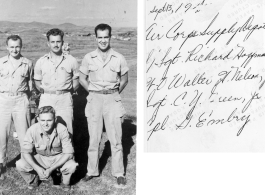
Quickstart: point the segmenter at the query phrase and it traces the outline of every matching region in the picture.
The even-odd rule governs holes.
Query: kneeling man
[[[70,190],[70,181],[71,175],[75,172],[77,164],[74,160],[74,151],[70,137],[68,131],[66,127],[60,123],[56,123],[55,111],[53,107],[49,106],[44,106],[38,110],[37,115],[38,123],[34,124],[27,130],[22,147],[21,152],[24,158],[16,162],[17,169],[28,184],[28,188],[32,189],[38,186],[39,179],[42,180],[47,180],[51,176],[52,172],[59,169],[62,174],[62,182],[61,187],[66,191]],[[34,147],[37,154],[33,155]]]

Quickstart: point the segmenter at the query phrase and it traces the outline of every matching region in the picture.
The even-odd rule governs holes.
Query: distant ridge
[[[59,26],[57,27],[68,28],[73,28],[80,27],[76,25],[71,23],[64,23],[56,26]]]
[[[68,36],[87,36],[94,35],[94,27],[86,26],[80,26],[70,23],[66,23],[55,25],[39,22],[34,21],[32,22],[16,22],[4,21],[0,21],[0,34],[4,34],[8,35],[13,34],[20,34],[27,35],[32,34],[37,34],[41,35],[46,34],[47,31],[53,28],[58,28],[64,31],[67,37]],[[114,28],[112,34],[118,39],[122,39],[135,36],[138,32],[134,29],[128,28]]]
[[[35,22],[35,21],[27,23],[19,22],[2,21],[0,21],[0,22],[0,28],[7,27],[11,28],[10,27],[14,28],[19,27],[32,28],[32,27],[36,28],[51,27],[52,25],[44,23],[39,22]]]
[[[27,22],[16,22],[4,21],[0,21],[0,29],[5,28],[10,28],[14,29],[23,28],[41,28],[39,29],[53,28],[58,27],[56,28],[61,28],[65,29],[72,28],[76,29],[77,28],[84,28],[71,23],[65,23],[57,25],[47,24],[48,23],[36,22],[36,21],[25,23]]]

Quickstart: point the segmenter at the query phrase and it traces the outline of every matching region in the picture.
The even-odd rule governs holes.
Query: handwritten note
[[[188,0],[184,1],[176,0],[146,0],[146,23],[145,27],[146,55],[146,124],[145,129],[146,151],[151,152],[265,152],[265,47],[264,43],[265,27],[265,21],[263,15],[264,6],[262,0]]]

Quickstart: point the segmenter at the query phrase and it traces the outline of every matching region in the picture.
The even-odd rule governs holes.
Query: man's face
[[[62,52],[63,41],[60,35],[55,35],[57,36],[50,35],[49,37],[49,41],[47,42],[48,46],[52,52],[57,54]]]
[[[7,49],[9,53],[12,57],[17,58],[20,56],[21,48],[22,47],[19,38],[18,40],[14,40],[10,39],[8,40]]]
[[[105,52],[109,49],[110,45],[110,41],[109,30],[105,29],[107,30],[97,30],[97,35],[96,39],[97,41],[98,47],[101,51]]]
[[[40,114],[38,118],[38,122],[39,122],[43,130],[48,133],[48,132],[52,132],[53,126],[54,128],[55,119],[54,115],[51,113],[44,113]]]

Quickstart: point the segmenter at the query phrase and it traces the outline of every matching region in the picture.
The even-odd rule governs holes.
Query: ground
[[[78,95],[73,97],[74,101],[74,116],[75,120],[74,124],[75,130],[73,135],[75,148],[76,160],[79,164],[78,169],[72,178],[72,188],[69,193],[63,192],[60,188],[52,187],[52,179],[45,183],[41,183],[37,190],[28,190],[26,184],[15,168],[15,163],[19,158],[19,152],[20,150],[18,141],[13,139],[12,135],[13,129],[10,133],[8,145],[8,157],[7,170],[5,174],[6,178],[4,181],[0,181],[0,194],[21,195],[35,194],[39,195],[48,194],[56,195],[63,194],[91,194],[95,195],[122,194],[126,195],[135,194],[136,190],[136,114],[136,94],[137,60],[137,38],[135,34],[130,41],[112,40],[112,47],[117,51],[124,55],[128,63],[130,69],[129,74],[129,83],[121,95],[124,106],[127,112],[123,126],[123,140],[124,160],[127,182],[127,186],[121,187],[116,184],[116,180],[111,174],[111,158],[110,145],[105,132],[103,134],[100,146],[100,160],[99,164],[100,172],[100,177],[96,177],[88,182],[79,181],[86,173],[87,156],[86,152],[88,147],[88,141],[89,137],[87,129],[86,119],[84,115],[84,110],[86,102],[86,93],[81,87],[78,91]],[[22,54],[26,57],[30,59],[35,63],[38,58],[48,52],[46,44],[46,38],[41,34],[50,29],[48,29],[29,30],[19,33],[23,40],[23,47]],[[86,53],[93,51],[96,47],[96,43],[93,36],[87,37],[73,36],[71,37],[65,37],[65,42],[69,42],[71,49],[71,53],[80,62]],[[5,47],[5,40],[7,36],[4,34],[0,34],[0,57],[7,54]],[[116,32],[125,32],[129,29],[116,29]]]

